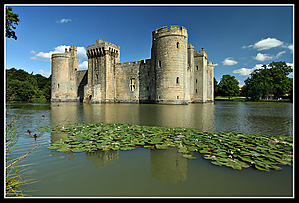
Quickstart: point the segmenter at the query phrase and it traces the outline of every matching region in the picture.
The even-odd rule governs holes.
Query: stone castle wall
[[[204,102],[213,101],[214,89],[214,64],[211,62],[207,63],[207,55],[204,48],[198,51],[194,51],[194,47],[188,43],[188,33],[186,27],[174,26],[165,26],[152,31],[152,38],[151,59],[120,63],[120,47],[116,45],[101,39],[96,40],[96,44],[87,46],[88,66],[88,70],[78,71],[78,67],[77,48],[72,45],[69,50],[62,53],[52,55],[52,102],[59,101],[79,101],[95,103],[106,102],[154,103],[169,104],[187,104],[193,102]]]
[[[167,26],[158,29],[152,32],[153,41],[152,48],[152,57],[154,69],[156,73],[156,95],[155,100],[159,103],[172,103],[176,104],[183,103],[190,103],[190,96],[189,85],[188,80],[190,73],[187,68],[188,64],[187,57],[187,48],[188,36],[187,29],[183,27],[175,26],[170,26],[169,30]]]
[[[52,102],[57,101],[78,101],[77,92],[77,83],[75,71],[75,68],[78,67],[78,60],[75,56],[76,52],[76,47],[72,45],[69,52],[65,51],[65,53],[61,53],[53,54],[51,58],[52,58],[52,69],[51,100]]]

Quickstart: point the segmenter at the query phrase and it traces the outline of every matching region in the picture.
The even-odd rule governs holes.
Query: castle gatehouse
[[[72,45],[65,53],[60,53],[52,54],[52,85],[51,102],[64,101],[86,102],[95,103],[115,102],[138,103],[179,104],[200,103],[214,101],[214,62],[207,62],[207,54],[204,48],[196,52],[193,46],[188,43],[188,33],[186,27],[174,26],[165,26],[152,31],[152,38],[151,59],[127,62],[120,63],[120,46],[107,42],[102,39],[96,40],[96,44],[87,46],[88,66],[88,70],[78,70],[77,47]]]

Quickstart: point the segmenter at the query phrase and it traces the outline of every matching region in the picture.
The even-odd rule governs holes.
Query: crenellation
[[[188,43],[188,33],[186,27],[173,25],[159,28],[152,32],[152,38],[151,59],[126,62],[120,62],[120,46],[113,44],[102,39],[96,39],[96,44],[88,45],[86,53],[88,57],[88,70],[78,71],[77,47],[72,45],[69,50],[65,49],[65,53],[52,54],[52,102],[59,101],[80,101],[93,103],[112,102],[147,103],[170,104],[188,104],[194,102],[203,102],[214,101],[213,93],[214,62],[207,62],[207,54],[204,48],[198,51],[194,50],[194,46]]]

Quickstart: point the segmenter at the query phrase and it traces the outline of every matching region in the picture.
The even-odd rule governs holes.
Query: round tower
[[[167,26],[154,30],[152,33],[152,62],[154,67],[156,79],[156,93],[155,98],[156,102],[160,103],[175,104],[185,104],[190,102],[190,82],[187,77],[188,61],[187,49],[188,35],[186,27],[174,26],[170,26],[169,30]]]
[[[76,84],[76,80],[72,77],[72,73],[73,71],[71,66],[70,68],[70,54],[66,49],[66,53],[58,53],[52,54],[51,58],[52,60],[52,70],[51,92],[51,102],[66,101],[76,101],[78,100],[77,95]]]

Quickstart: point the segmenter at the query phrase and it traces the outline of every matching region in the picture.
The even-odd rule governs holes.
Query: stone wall
[[[156,83],[156,89],[155,101],[159,103],[176,104],[190,103],[190,93],[189,88],[190,84],[188,80],[188,74],[187,66],[188,68],[187,50],[188,34],[186,28],[177,26],[170,26],[170,30],[166,26],[156,30],[151,33],[153,37],[151,59],[152,57],[152,64],[154,67]]]
[[[139,102],[139,85],[140,87],[139,78],[139,68],[141,64],[142,63],[136,63],[136,61],[131,61],[130,63],[128,62],[124,62],[123,64],[119,63],[116,66],[115,72],[116,84],[116,99],[115,97],[116,102]]]
[[[52,54],[52,71],[51,98],[51,102],[64,101],[78,101],[79,99],[77,96],[77,83],[75,70],[79,69],[78,68],[78,60],[76,56],[76,47],[72,45],[69,52],[65,51],[65,53],[60,53]]]
[[[207,55],[204,49],[198,51],[194,51],[194,47],[188,43],[188,35],[186,27],[174,26],[165,26],[152,31],[152,38],[151,59],[120,63],[120,47],[116,45],[101,39],[96,40],[96,44],[87,46],[88,66],[88,70],[78,71],[78,67],[77,48],[72,45],[69,50],[62,53],[52,55],[52,97],[51,101],[79,101],[95,103],[102,102],[129,102],[173,104],[187,104],[191,102],[202,102],[213,101],[214,89],[214,64],[211,62],[207,63]]]

